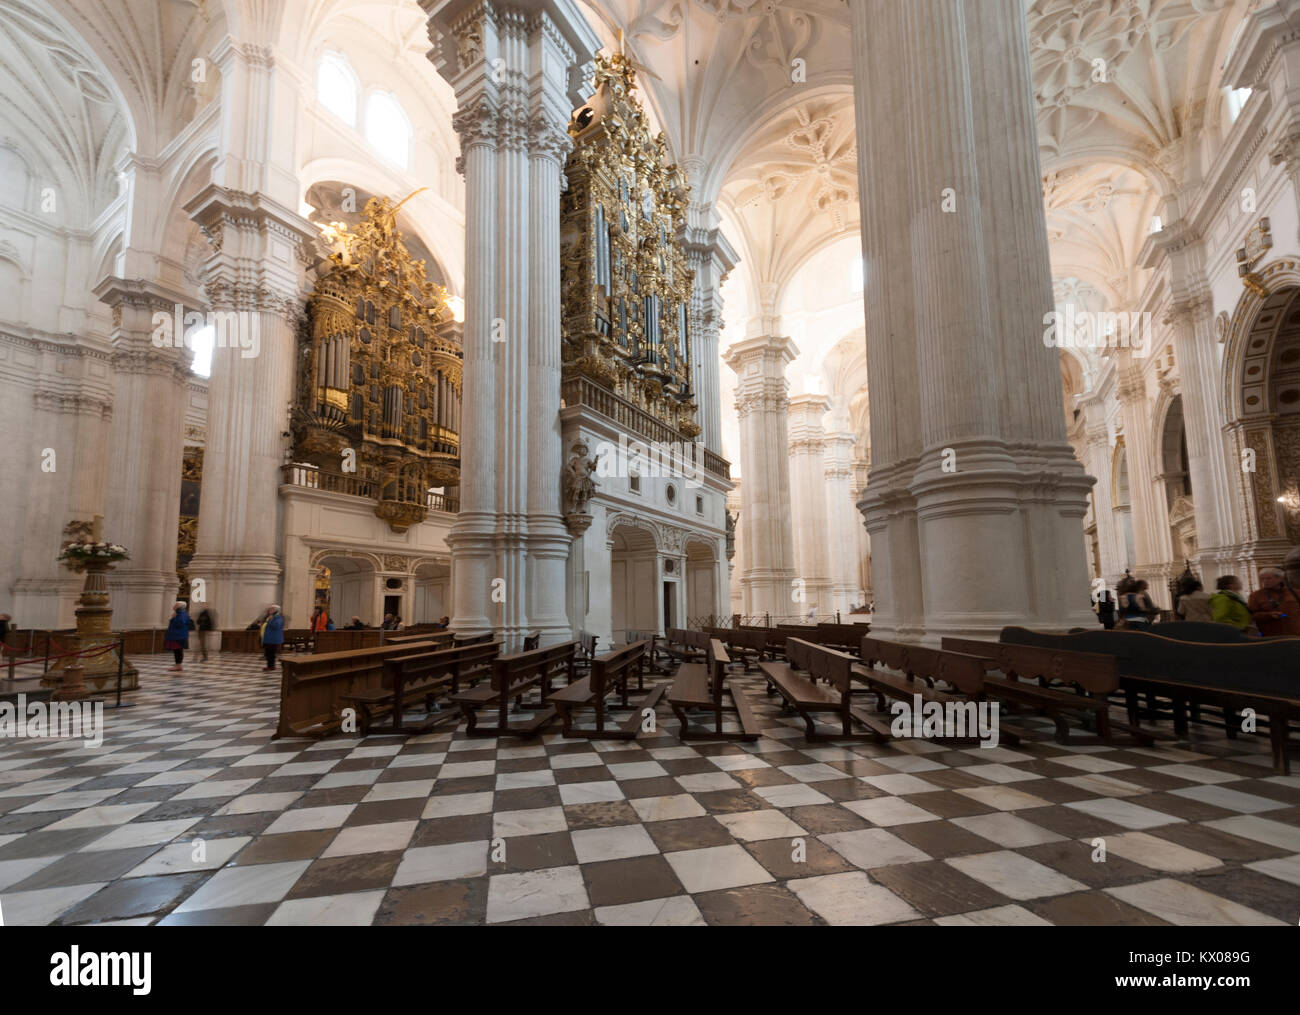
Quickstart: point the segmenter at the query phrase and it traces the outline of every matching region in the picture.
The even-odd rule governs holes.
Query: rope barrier
[[[52,661],[80,656],[86,658],[91,658],[114,651],[118,648],[118,643],[114,642],[106,645],[74,651],[22,660],[10,658],[6,665],[20,666],[25,665],[33,665]]]

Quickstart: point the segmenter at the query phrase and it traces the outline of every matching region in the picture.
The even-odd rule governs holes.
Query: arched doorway
[[[1135,563],[1134,532],[1131,491],[1126,446],[1121,436],[1115,448],[1112,472],[1112,506],[1118,529],[1121,544],[1119,548],[1123,556],[1123,563],[1126,570],[1131,570]]]
[[[1280,563],[1290,548],[1300,541],[1300,261],[1284,259],[1267,266],[1259,274],[1264,295],[1251,292],[1244,294],[1229,328],[1225,363],[1228,428],[1241,469],[1233,469],[1245,510],[1240,545],[1243,576],[1255,580],[1259,568]]]
[[[409,623],[424,624],[437,622],[444,616],[451,616],[454,612],[451,597],[451,571],[449,562],[439,561],[424,561],[416,564],[414,581],[414,605]]]
[[[693,627],[717,626],[723,624],[723,618],[718,617],[717,573],[718,569],[715,548],[702,540],[692,540],[687,543],[685,569],[687,625]]]
[[[375,599],[377,588],[375,566],[368,558],[360,557],[326,555],[317,561],[314,605],[321,605],[339,629],[358,617],[369,626],[378,626],[383,617],[376,617]],[[291,618],[300,626],[306,626],[307,618]]]
[[[1159,437],[1160,459],[1159,479],[1165,489],[1172,543],[1176,557],[1189,560],[1196,556],[1198,543],[1182,395],[1172,399],[1165,414]]]
[[[624,642],[627,630],[660,632],[663,591],[660,586],[658,546],[653,531],[641,525],[626,523],[615,526],[611,536],[611,606],[612,636],[616,643]],[[668,626],[681,626],[670,622],[673,618],[664,618],[662,622]]]

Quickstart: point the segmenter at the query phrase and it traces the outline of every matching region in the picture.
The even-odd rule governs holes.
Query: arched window
[[[323,56],[319,65],[317,79],[318,99],[322,105],[350,126],[355,127],[357,122],[358,102],[358,81],[346,57],[341,54],[330,52]]]
[[[192,372],[199,377],[210,378],[213,354],[216,339],[215,328],[210,324],[192,333],[190,340],[190,346],[193,356],[191,367]]]
[[[1230,122],[1235,123],[1254,92],[1249,87],[1237,89],[1229,89],[1227,95],[1228,109]]]
[[[365,137],[374,149],[387,160],[404,169],[409,169],[413,136],[411,124],[400,104],[390,93],[373,92],[368,99],[365,114]]]

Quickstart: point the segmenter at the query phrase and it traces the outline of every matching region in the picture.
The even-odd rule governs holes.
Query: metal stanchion
[[[115,709],[137,707],[135,702],[122,703],[122,687],[124,670],[125,650],[125,635],[118,641],[118,653],[119,657],[116,687],[116,699],[115,704],[105,707]]]

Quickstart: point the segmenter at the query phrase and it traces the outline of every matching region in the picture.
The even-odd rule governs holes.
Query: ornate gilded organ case
[[[688,323],[693,277],[678,239],[690,197],[679,167],[669,164],[664,136],[653,137],[634,94],[635,68],[621,53],[596,58],[595,95],[575,113],[568,129],[575,145],[566,165],[568,188],[561,201],[564,380],[584,378],[610,391],[688,438],[699,435],[692,385],[692,354]]]
[[[431,488],[459,485],[460,419],[463,354],[445,289],[427,280],[424,261],[412,260],[396,227],[397,208],[383,197],[369,200],[361,223],[353,229],[336,222],[322,230],[333,250],[308,303],[307,323],[300,344],[298,395],[293,414],[294,461],[317,466],[321,488],[375,499],[375,513],[399,533],[426,518]]]

